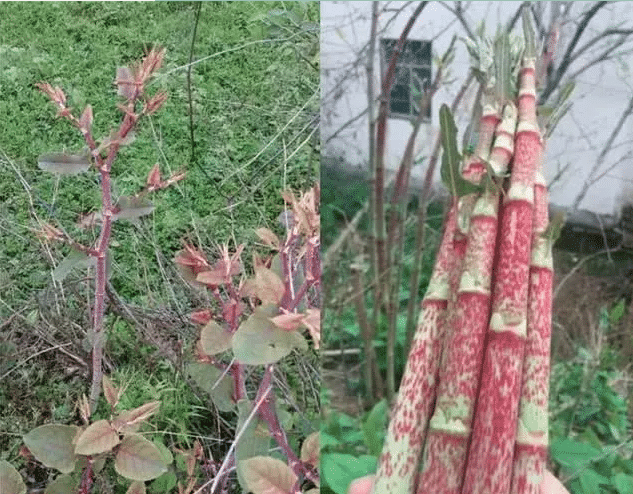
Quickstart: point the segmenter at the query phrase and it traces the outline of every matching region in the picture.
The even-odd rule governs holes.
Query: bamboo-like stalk
[[[429,159],[422,190],[419,197],[418,212],[416,220],[415,243],[415,258],[414,265],[411,276],[411,287],[416,287],[411,290],[410,296],[407,307],[407,321],[406,325],[407,343],[407,351],[411,345],[415,328],[414,315],[418,307],[417,288],[419,284],[421,267],[425,241],[426,221],[426,215],[428,204],[431,194],[431,184],[435,173],[435,169],[439,155],[441,144],[440,136],[438,136],[434,145],[433,150]],[[461,87],[451,105],[451,112],[454,113],[475,76],[471,70],[467,79]]]
[[[464,164],[462,172],[464,178],[478,182],[487,170],[485,163],[490,157],[491,148],[496,129],[501,120],[501,107],[496,99],[492,95],[485,92],[482,93],[482,114],[479,123],[479,138],[473,155]]]
[[[445,344],[445,356],[439,375],[438,395],[433,416],[430,422],[423,460],[423,469],[419,478],[417,492],[459,493],[461,489],[483,354],[485,337],[489,319],[492,275],[497,235],[497,217],[500,194],[498,190],[487,190],[478,198],[471,217],[464,266],[459,285],[454,319]],[[516,123],[516,108],[511,103],[506,106],[502,123],[497,127],[495,143],[492,153],[485,149],[479,149],[490,156],[492,167],[504,174],[513,152],[513,140]]]
[[[519,418],[513,465],[511,494],[538,494],[542,491],[540,487],[546,465],[548,438],[548,407],[549,385],[551,328],[553,267],[552,262],[552,238],[547,238],[548,212],[547,187],[540,172],[537,176],[534,192],[534,223],[529,284],[527,330],[521,397],[519,407]]]
[[[519,118],[510,186],[502,208],[493,294],[492,308],[472,437],[465,477],[463,492],[474,493],[503,493],[509,491],[517,423],[519,397],[521,389],[521,377],[526,331],[528,279],[533,218],[534,180],[541,149],[541,137],[536,123],[535,74],[535,60],[524,58],[520,76],[520,88],[518,100]]]
[[[445,327],[445,318],[450,295],[453,291],[451,287],[451,281],[459,271],[458,259],[455,240],[457,228],[457,201],[454,201],[447,214],[442,242],[439,249],[435,266],[428,289],[423,301],[418,324],[396,402],[392,412],[386,439],[379,462],[377,477],[373,492],[377,494],[410,494],[413,489],[428,421],[435,396],[436,378],[440,360]]]

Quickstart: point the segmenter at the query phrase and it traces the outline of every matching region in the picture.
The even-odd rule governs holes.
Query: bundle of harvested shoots
[[[538,493],[546,462],[548,431],[547,422],[552,272],[552,225],[548,225],[547,190],[539,170],[543,153],[543,139],[537,122],[535,82],[536,53],[534,33],[527,11],[523,11],[523,41],[502,33],[492,42],[484,39],[466,42],[475,63],[473,69],[482,83],[480,116],[477,123],[479,139],[472,154],[459,155],[456,140],[456,128],[450,110],[444,105],[440,112],[443,152],[441,177],[453,195],[430,284],[423,300],[421,314],[380,460],[375,494],[452,493]],[[556,122],[553,116],[547,126]]]

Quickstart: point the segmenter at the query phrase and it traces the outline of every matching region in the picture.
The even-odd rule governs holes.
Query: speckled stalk
[[[519,407],[519,417],[513,463],[512,494],[541,494],[540,486],[546,465],[548,441],[548,403],[550,358],[553,266],[552,261],[551,241],[544,236],[548,222],[548,204],[546,184],[539,172],[535,185],[534,214],[534,228],[529,279],[527,330],[521,397]]]
[[[479,197],[472,213],[463,270],[458,288],[455,315],[446,339],[443,364],[440,370],[438,392],[434,414],[429,425],[429,431],[423,455],[423,469],[419,477],[417,490],[419,494],[432,492],[440,494],[460,493],[466,461],[466,456],[483,355],[485,337],[489,322],[492,272],[497,234],[497,216],[499,201],[499,191],[490,190]],[[505,172],[513,152],[513,139],[517,116],[515,105],[509,104],[504,111],[504,119],[496,130],[495,144],[490,158],[499,174]]]
[[[462,169],[462,173],[465,178],[474,182],[478,182],[487,169],[484,162],[489,160],[491,153],[491,149],[495,135],[495,131],[501,120],[501,107],[491,95],[483,93],[482,100],[482,114],[479,121],[479,134],[477,144],[472,156],[465,161]]]
[[[502,207],[493,292],[492,311],[487,338],[471,442],[462,492],[470,494],[501,494],[509,492],[511,480],[521,384],[526,331],[528,283],[533,221],[534,181],[541,148],[541,139],[536,122],[534,78],[534,60],[524,60],[520,78],[520,89],[518,101],[519,116],[509,189]]]
[[[459,240],[457,202],[455,200],[446,217],[443,237],[437,256],[435,267],[423,301],[418,323],[396,401],[392,411],[386,439],[379,461],[377,476],[373,492],[377,494],[412,494],[426,431],[436,393],[437,375],[444,338],[446,314],[450,296],[453,291],[451,287],[451,280],[456,279],[459,268],[459,249],[463,248]]]

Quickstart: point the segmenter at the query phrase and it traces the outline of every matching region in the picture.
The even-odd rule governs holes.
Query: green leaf
[[[618,473],[613,476],[612,481],[613,486],[615,487],[619,494],[633,494],[633,476],[622,473]]]
[[[232,334],[223,328],[215,321],[211,320],[202,328],[200,336],[200,342],[202,349],[207,355],[212,356],[225,351],[231,348]]]
[[[337,494],[347,494],[348,489],[351,482],[357,478],[376,472],[377,457],[369,456],[356,457],[346,454],[334,453],[330,453],[321,456],[321,475],[328,486]]]
[[[553,459],[561,465],[569,468],[575,471],[580,471],[595,459],[601,455],[602,451],[586,444],[578,442],[572,439],[563,438],[554,440],[550,448],[550,454]]]
[[[73,155],[64,153],[49,153],[47,154],[43,154],[38,157],[38,164],[39,168],[45,171],[62,175],[75,175],[87,171],[90,167],[90,154]]]
[[[211,364],[205,363],[192,363],[187,366],[187,371],[189,375],[200,388],[209,394],[214,404],[220,411],[227,412],[233,411],[235,404],[232,397],[233,395],[234,382],[233,378],[229,373],[225,373]]]
[[[270,434],[266,423],[256,413],[247,424],[246,421],[252,410],[252,404],[248,399],[243,399],[238,402],[238,415],[237,432],[244,430],[241,435],[235,449],[235,454],[238,467],[237,471],[239,484],[245,492],[248,492],[248,487],[239,462],[258,456],[267,455],[270,447]]]
[[[38,427],[31,431],[23,437],[24,442],[36,459],[49,468],[54,468],[63,473],[69,473],[73,472],[77,458],[73,441],[79,429],[78,427],[74,426],[54,424],[49,424]]]
[[[495,41],[494,51],[495,53],[495,73],[496,93],[498,98],[504,102],[513,99],[513,95],[515,86],[512,76],[510,45],[509,35],[503,32]]]
[[[57,267],[53,270],[52,275],[53,280],[57,282],[62,282],[72,270],[74,268],[84,268],[90,264],[94,259],[90,258],[86,253],[71,248],[71,251],[64,260],[59,263]]]
[[[125,494],[146,494],[146,487],[144,482],[138,481],[133,481],[128,488]]]
[[[320,438],[320,447],[322,451],[329,447],[333,448],[341,445],[341,442],[335,437],[322,431],[321,430],[319,440]]]
[[[620,321],[624,314],[625,308],[625,300],[620,298],[620,301],[613,307],[609,313],[609,322],[613,325]]]
[[[610,483],[608,478],[599,474],[591,469],[585,469],[580,472],[579,477],[580,483],[584,492],[589,493],[594,493],[603,492],[602,485],[609,485]]]
[[[530,15],[530,9],[528,5],[524,4],[522,11],[522,15],[523,33],[525,41],[525,57],[534,59],[536,56],[536,45],[534,29],[532,23]]]
[[[276,307],[272,305],[258,307],[240,326],[233,336],[232,341],[232,348],[237,360],[244,364],[251,365],[263,365],[276,362],[287,355],[295,348],[307,350],[307,343],[302,334],[297,331],[287,331],[277,327],[270,320]]]
[[[116,214],[113,215],[113,221],[124,219],[133,222],[139,218],[146,215],[151,214],[154,209],[152,202],[148,198],[133,196],[121,196],[115,205]]]
[[[167,471],[167,466],[164,462],[163,456],[159,449],[150,441],[139,435],[134,434],[125,436],[118,449],[115,459],[115,470],[124,477],[131,480],[142,481],[152,480],[158,477],[162,474]]]
[[[150,492],[158,494],[163,493],[167,494],[171,492],[176,487],[177,483],[177,477],[175,473],[171,471],[168,471],[163,474],[150,483],[148,486]]]
[[[68,474],[64,474],[57,477],[54,481],[47,485],[44,494],[75,494],[78,490],[79,485],[79,481],[72,476]]]
[[[385,435],[385,425],[388,419],[389,408],[387,401],[383,399],[375,405],[369,413],[362,427],[364,437],[364,441],[368,448],[371,455],[379,456],[381,452]]]
[[[575,81],[570,80],[560,89],[559,94],[556,101],[555,107],[560,107],[566,102],[573,92],[575,88]]]
[[[0,460],[0,494],[26,494],[27,489],[19,473],[11,464],[4,460]]]
[[[441,139],[443,150],[442,162],[440,171],[442,180],[445,185],[452,194],[459,197],[480,190],[477,186],[466,180],[462,177],[460,168],[462,158],[458,151],[457,142],[457,131],[451,111],[447,105],[443,104],[440,110]]]

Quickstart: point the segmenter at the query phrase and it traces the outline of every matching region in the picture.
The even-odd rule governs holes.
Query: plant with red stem
[[[253,276],[246,278],[241,257],[245,246],[240,245],[232,253],[226,245],[221,247],[218,261],[210,262],[203,252],[188,244],[177,254],[175,261],[185,281],[210,291],[215,307],[201,309],[191,315],[192,320],[202,326],[196,348],[197,361],[189,365],[188,372],[197,385],[209,393],[214,404],[220,411],[229,412],[237,410],[238,420],[236,436],[230,450],[214,478],[200,488],[212,483],[211,492],[220,487],[226,490],[229,480],[228,469],[235,466],[241,488],[256,493],[268,492],[265,487],[274,485],[278,492],[299,493],[304,483],[318,490],[319,478],[316,468],[318,456],[318,437],[316,432],[306,438],[300,455],[293,450],[279,418],[274,389],[275,379],[280,379],[274,364],[295,349],[305,351],[309,348],[302,330],[309,332],[315,349],[320,345],[320,294],[321,272],[320,255],[319,190],[316,186],[298,197],[290,192],[283,193],[286,209],[279,219],[285,231],[285,237],[280,238],[271,229],[259,228],[256,233],[265,246],[276,254],[264,259],[253,253]],[[250,398],[247,390],[249,366],[265,366],[254,396]],[[286,458],[286,463],[268,456],[270,438],[274,439]],[[229,349],[233,358],[223,358]]]
[[[88,155],[68,155],[64,153],[43,154],[39,157],[38,164],[43,170],[63,175],[72,175],[86,171],[93,165],[100,177],[102,207],[100,212],[95,212],[81,218],[80,224],[84,226],[100,223],[100,234],[94,245],[86,246],[72,240],[56,227],[46,224],[42,226],[40,233],[45,239],[66,242],[76,251],[72,262],[78,262],[76,252],[80,253],[79,260],[91,259],[95,267],[95,289],[92,327],[89,334],[92,345],[92,383],[90,393],[90,409],[94,410],[100,394],[100,387],[103,373],[102,362],[105,337],[103,325],[106,293],[108,248],[111,238],[113,222],[119,219],[132,220],[150,213],[153,209],[151,202],[145,197],[147,193],[164,188],[183,178],[185,173],[177,174],[166,180],[161,180],[158,164],[148,174],[147,187],[134,196],[119,197],[117,201],[113,201],[111,178],[112,167],[121,147],[131,143],[134,138],[134,131],[142,117],[156,112],[168,97],[163,91],[150,96],[145,91],[145,84],[161,66],[165,53],[164,49],[152,49],[140,62],[127,67],[119,67],[115,81],[119,94],[125,101],[116,105],[123,114],[119,128],[111,131],[109,135],[97,141],[92,135],[93,111],[91,105],[87,105],[79,118],[75,117],[62,89],[44,82],[35,84],[58,108],[58,116],[65,118],[82,133],[89,151]],[[56,279],[63,279],[63,274]]]

